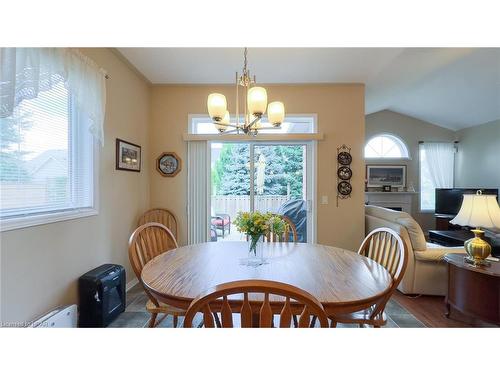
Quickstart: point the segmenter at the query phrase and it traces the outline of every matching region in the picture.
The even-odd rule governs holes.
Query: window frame
[[[89,190],[92,206],[81,208],[70,208],[37,213],[38,212],[26,212],[13,217],[0,219],[0,232],[1,232],[64,221],[98,215],[99,213],[99,166],[100,148],[98,143],[91,136],[91,154],[92,158],[91,167],[91,173],[92,181],[86,181],[90,186]],[[76,103],[70,95],[69,104],[69,113],[68,118],[69,126],[70,142],[68,152],[68,158],[73,161],[75,157],[79,157],[78,148],[80,144],[78,140],[81,136],[83,132],[88,132],[87,127],[78,127],[79,119],[79,113],[76,109]],[[75,181],[78,177],[74,174],[70,174],[71,189],[75,189]],[[73,167],[71,162],[69,168]]]
[[[310,134],[308,135],[318,134],[317,121],[317,113],[310,113],[308,114],[289,114],[285,117],[288,119],[301,120],[305,121],[310,122],[311,126],[311,131],[306,133],[271,133],[273,132],[265,133],[261,132],[260,135],[267,135],[271,134],[276,135],[285,135]],[[191,135],[202,136],[213,136],[215,135],[220,136],[220,134],[216,132],[212,133],[199,133],[195,132],[196,128],[196,122],[200,122],[207,119],[207,123],[212,121],[209,116],[205,113],[206,114],[188,114],[188,130],[187,134]],[[235,117],[231,115],[231,121],[235,121]],[[230,134],[224,136],[237,136],[237,134]],[[263,117],[267,119],[267,115]]]
[[[405,141],[400,137],[394,134],[390,133],[377,133],[372,136],[366,141],[363,149],[363,153],[364,159],[375,160],[412,160],[409,148]],[[386,137],[394,140],[402,150],[406,152],[406,156],[396,157],[385,157],[383,156],[367,157],[365,153],[366,148],[371,141],[379,137]]]

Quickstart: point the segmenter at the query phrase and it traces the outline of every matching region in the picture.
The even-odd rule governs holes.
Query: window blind
[[[93,207],[93,142],[91,134],[82,126],[77,126],[78,121],[86,121],[76,110],[72,99],[62,81],[47,91],[40,92],[36,98],[25,100],[15,108],[10,117],[0,119],[0,136],[1,140],[0,163],[0,219],[5,219]]]
[[[188,244],[194,244],[206,242],[208,238],[209,229],[207,192],[209,188],[208,184],[210,173],[208,150],[207,141],[192,141],[188,143],[188,193],[187,191],[188,205],[187,209],[188,217]]]

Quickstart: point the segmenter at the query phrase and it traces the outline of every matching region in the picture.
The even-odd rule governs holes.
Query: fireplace
[[[365,192],[365,200],[366,204],[371,205],[382,207],[398,211],[406,212],[411,214],[412,210],[412,204],[413,196],[418,193],[410,192]]]

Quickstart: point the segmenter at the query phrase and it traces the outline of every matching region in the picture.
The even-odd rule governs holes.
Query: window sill
[[[27,216],[2,220],[0,223],[0,232],[2,232],[24,228],[35,226],[76,219],[86,217],[98,215],[98,210],[95,208],[90,208],[86,209],[78,209],[69,211],[44,214]]]

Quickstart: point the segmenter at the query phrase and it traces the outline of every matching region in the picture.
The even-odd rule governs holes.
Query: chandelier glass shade
[[[216,121],[221,121],[224,117],[227,111],[227,104],[225,96],[221,94],[217,93],[213,93],[208,96],[207,104],[210,117]]]
[[[256,77],[251,78],[247,65],[247,48],[244,49],[244,60],[243,73],[240,75],[236,72],[236,122],[231,124],[226,98],[223,94],[217,93],[211,93],[207,99],[207,106],[209,115],[212,120],[215,127],[221,133],[238,133],[242,132],[246,134],[256,135],[260,129],[279,129],[285,118],[285,108],[283,102],[275,101],[268,104],[267,91],[264,87],[255,86]],[[239,103],[239,91],[242,86],[246,96],[245,101],[243,122],[240,124]],[[269,123],[273,126],[267,127],[262,127],[261,120],[267,109]]]

